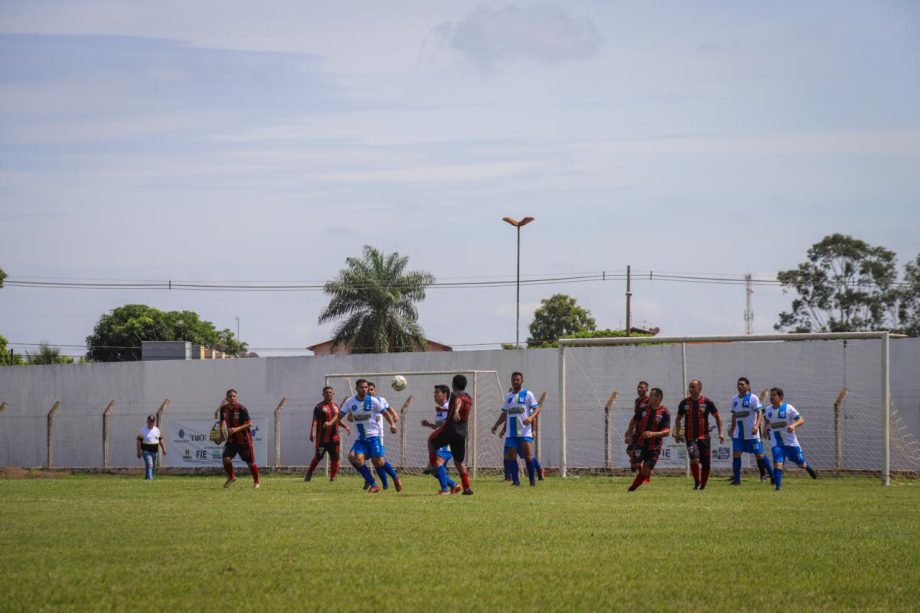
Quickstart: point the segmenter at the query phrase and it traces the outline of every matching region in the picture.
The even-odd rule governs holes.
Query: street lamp
[[[502,219],[517,229],[517,275],[516,288],[517,292],[516,305],[516,340],[515,347],[520,349],[519,338],[520,301],[520,228],[534,221],[535,217],[526,216],[519,221],[507,216]]]

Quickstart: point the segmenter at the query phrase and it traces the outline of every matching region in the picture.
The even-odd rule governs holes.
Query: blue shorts
[[[445,446],[436,451],[436,455],[441,458],[445,461],[445,463],[450,461],[454,457],[450,450],[449,446]]]
[[[743,452],[764,455],[764,448],[760,439],[744,439],[732,438],[732,449],[734,453]]]
[[[362,440],[356,440],[350,450],[357,455],[361,455],[372,458],[380,458],[385,456],[385,452],[381,437],[372,437]]]
[[[805,464],[806,462],[802,449],[798,446],[777,445],[772,448],[772,452],[774,463],[784,463],[787,458],[800,466]]]
[[[528,443],[533,444],[534,440],[533,436],[526,436],[522,437],[506,437],[505,439],[504,448],[507,449],[513,448],[517,450],[519,454],[523,454],[521,443]]]

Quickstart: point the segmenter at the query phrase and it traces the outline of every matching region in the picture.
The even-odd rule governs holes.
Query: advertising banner
[[[224,446],[216,444],[210,440],[210,432],[215,423],[214,419],[177,419],[166,419],[165,435],[169,452],[166,456],[164,464],[167,467],[221,467]],[[256,464],[262,466],[267,465],[266,418],[253,418],[251,427]],[[244,467],[245,463],[237,456],[233,462],[235,467]]]

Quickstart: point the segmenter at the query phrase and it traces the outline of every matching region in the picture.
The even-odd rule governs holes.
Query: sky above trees
[[[532,215],[537,220],[521,230],[521,275],[526,278],[635,270],[633,321],[673,334],[743,333],[744,286],[662,281],[648,271],[767,277],[801,263],[809,246],[837,231],[896,252],[899,271],[920,252],[915,230],[920,226],[920,7],[914,2],[643,3],[369,2],[323,5],[294,2],[37,2],[0,4],[0,265],[10,276],[0,294],[0,332],[13,343],[81,344],[104,311],[137,302],[165,310],[193,310],[220,328],[234,329],[260,355],[284,354],[330,338],[332,327],[316,321],[328,298],[321,292],[80,291],[9,286],[15,279],[326,282],[366,245],[411,257],[409,266],[431,272],[440,281],[515,279],[515,232],[501,217]],[[427,337],[460,348],[495,347],[514,340],[515,288],[432,289],[418,309]],[[625,284],[618,280],[522,287],[521,337],[542,298],[567,293],[591,311],[601,329],[625,324]],[[774,286],[756,286],[754,332],[769,332],[792,299]]]

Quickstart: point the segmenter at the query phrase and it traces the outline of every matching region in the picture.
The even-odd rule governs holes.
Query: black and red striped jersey
[[[238,403],[232,403],[222,407],[221,412],[221,419],[226,422],[228,429],[241,426],[251,421],[250,416],[246,407]],[[238,444],[251,444],[252,440],[251,429],[248,429],[228,435],[228,442]]]
[[[700,395],[699,400],[693,400],[690,396],[681,401],[678,408],[678,416],[685,416],[685,439],[688,441],[700,440],[709,438],[709,415],[718,415],[718,409],[712,400]]]
[[[326,422],[332,421],[337,416],[338,410],[338,406],[333,402],[328,404],[324,402],[319,402],[314,408],[314,412],[313,419],[316,424],[316,444],[320,445],[339,442],[338,425],[326,426]]]

